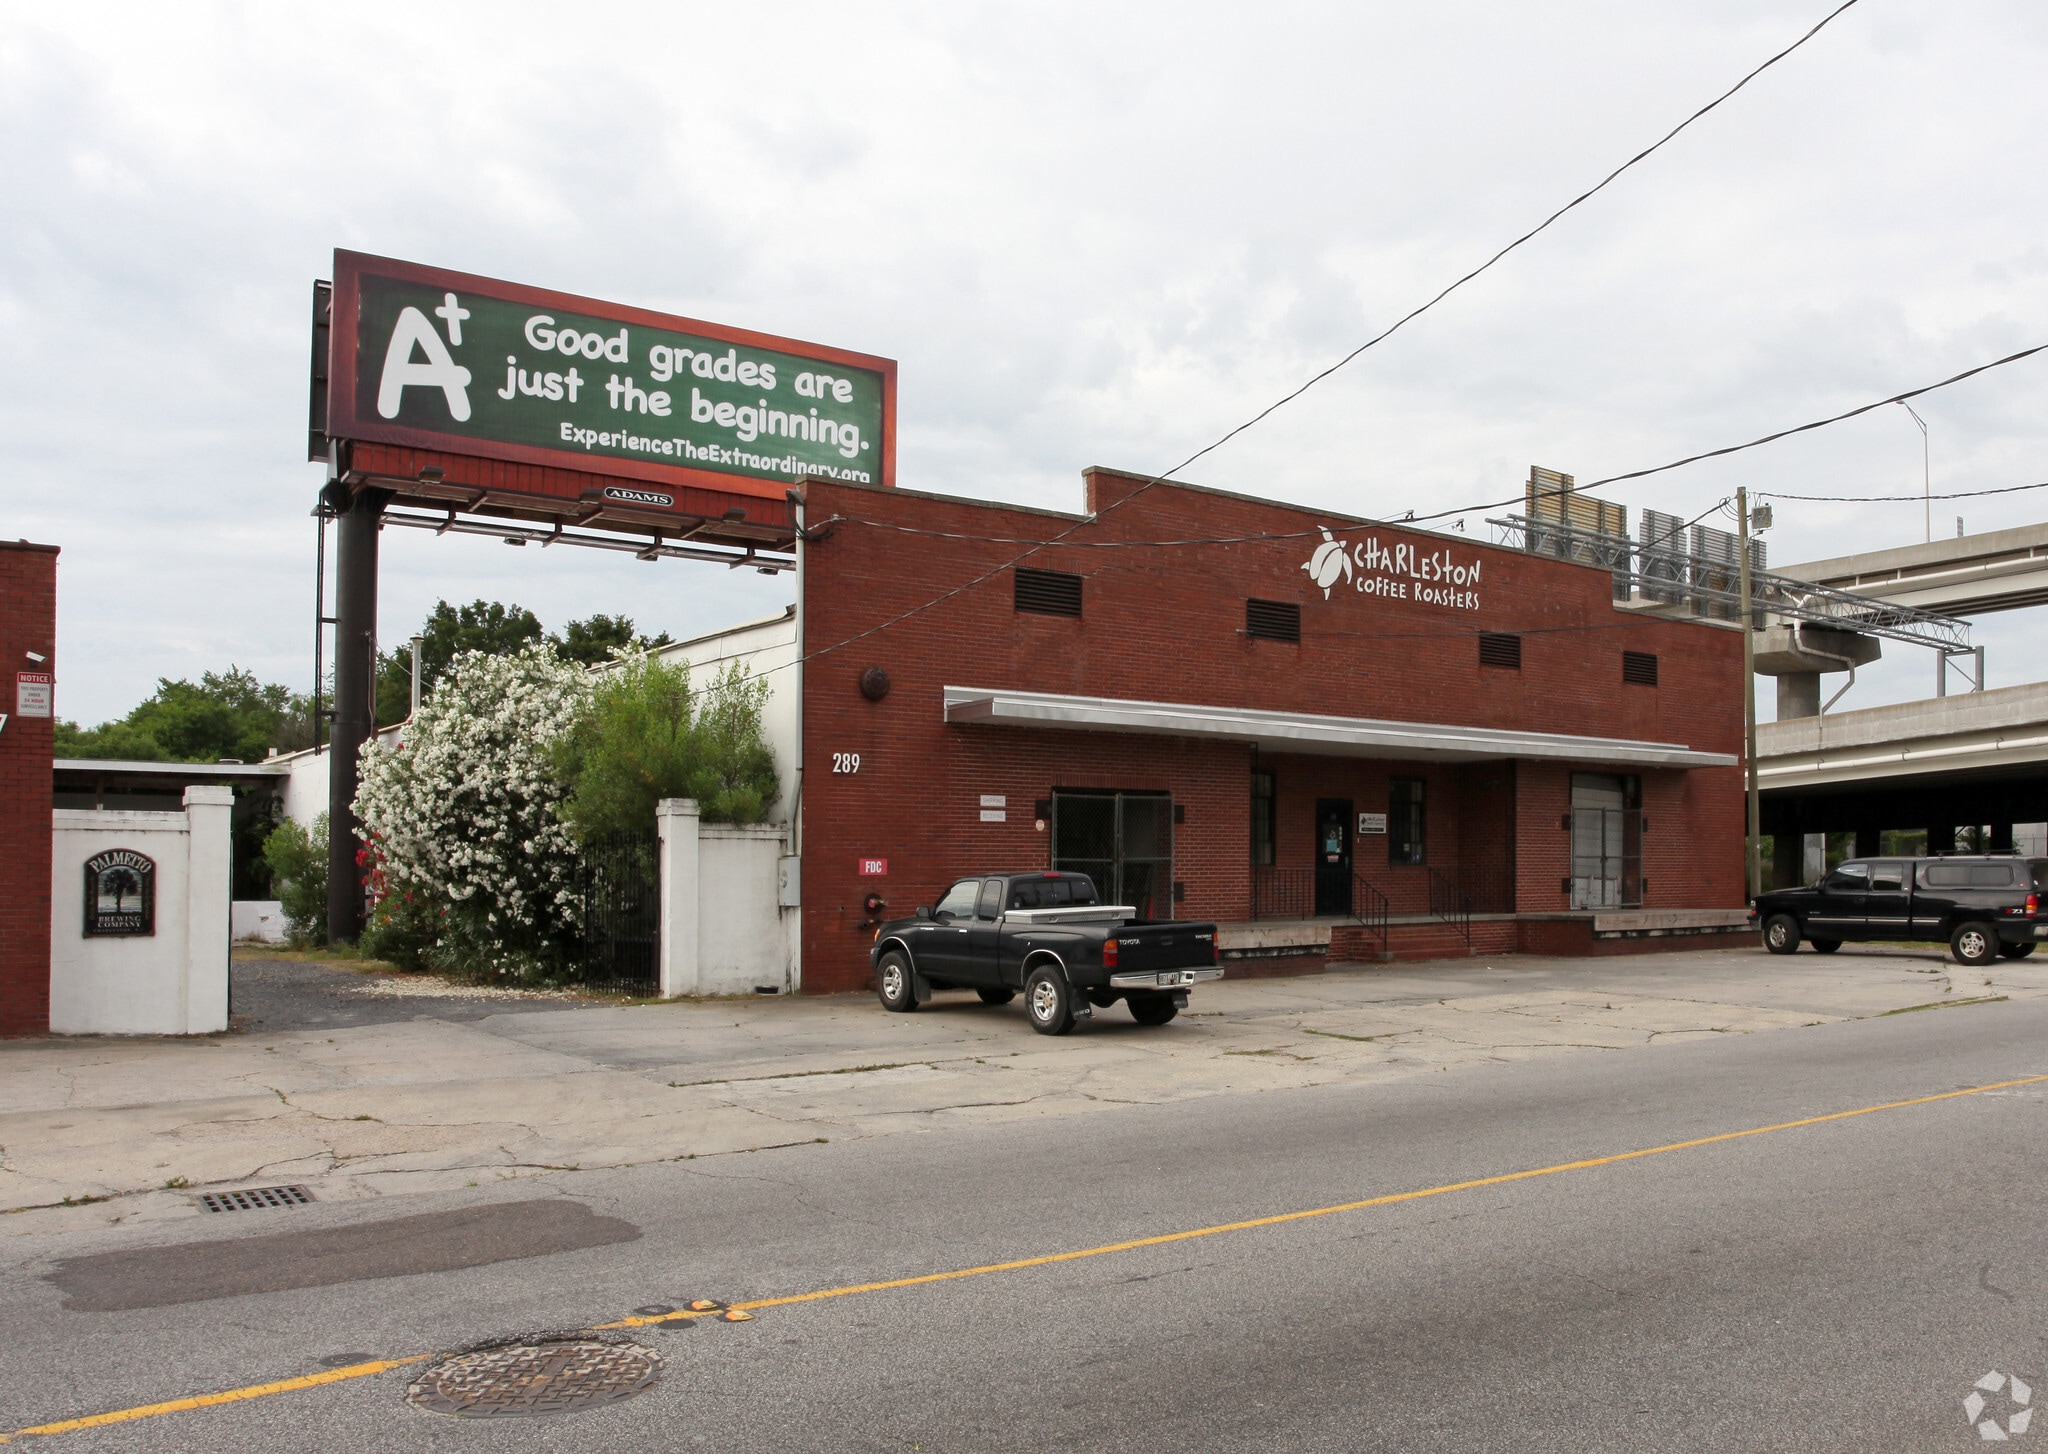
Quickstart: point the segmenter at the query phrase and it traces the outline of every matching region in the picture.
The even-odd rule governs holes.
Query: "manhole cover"
[[[408,1388],[407,1399],[417,1409],[460,1417],[525,1417],[572,1412],[637,1395],[652,1387],[660,1377],[662,1361],[654,1352],[633,1344],[590,1341],[564,1341],[514,1345],[451,1357],[431,1367]]]

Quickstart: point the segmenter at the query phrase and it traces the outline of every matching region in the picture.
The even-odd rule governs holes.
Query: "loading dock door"
[[[1171,796],[1163,793],[1072,790],[1053,790],[1052,868],[1089,874],[1104,902],[1134,906],[1140,918],[1166,918],[1172,915],[1173,812]]]
[[[1613,775],[1573,774],[1571,780],[1571,876],[1573,908],[1585,909],[1633,906],[1641,904],[1639,779]]]

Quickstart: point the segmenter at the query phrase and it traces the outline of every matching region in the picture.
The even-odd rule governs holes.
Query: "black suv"
[[[1981,967],[1997,957],[2020,958],[2029,955],[2048,930],[2040,915],[2041,895],[2048,890],[2048,859],[1999,854],[1859,859],[1842,863],[1815,886],[1762,894],[1753,903],[1765,947],[1775,954],[1791,954],[1804,937],[1820,953],[1834,952],[1844,940],[1946,941],[1958,963]]]

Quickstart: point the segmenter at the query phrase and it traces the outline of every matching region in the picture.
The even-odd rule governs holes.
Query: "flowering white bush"
[[[559,965],[561,950],[577,928],[576,846],[556,810],[564,791],[551,771],[552,744],[582,709],[590,689],[587,673],[541,642],[512,656],[463,653],[422,704],[402,747],[366,746],[354,807],[374,848],[385,892],[414,892],[447,905],[437,960],[503,974],[542,974]]]

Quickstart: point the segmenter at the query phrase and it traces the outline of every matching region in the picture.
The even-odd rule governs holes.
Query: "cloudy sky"
[[[157,679],[238,664],[303,689],[311,679],[314,466],[304,462],[308,292],[340,245],[888,355],[901,362],[900,484],[1075,509],[1084,464],[1163,470],[1366,338],[1631,155],[1825,14],[1831,1],[1077,5],[0,5],[0,532],[62,545],[60,713],[90,723],[124,713]],[[1187,472],[1195,482],[1378,516],[1510,495],[1533,462],[1594,479],[1805,422],[2048,339],[2048,10],[2026,0],[1862,0],[1810,44],[1589,205],[1312,394]],[[782,606],[788,584],[747,573],[387,532],[381,633],[406,636],[438,597],[518,600],[547,622],[617,610],[678,637]],[[1897,406],[1798,440],[1611,490],[1623,502],[1693,515],[1734,490],[1901,495],[1921,488],[1920,433]],[[2048,481],[2048,354],[1925,399],[1937,492]],[[1774,564],[1921,540],[1921,505],[1779,504]],[[1980,620],[1993,686],[2036,678],[2037,612]],[[2046,491],[1934,506],[1937,536],[2042,520]],[[1893,647],[1844,707],[1929,694],[1930,653]]]

